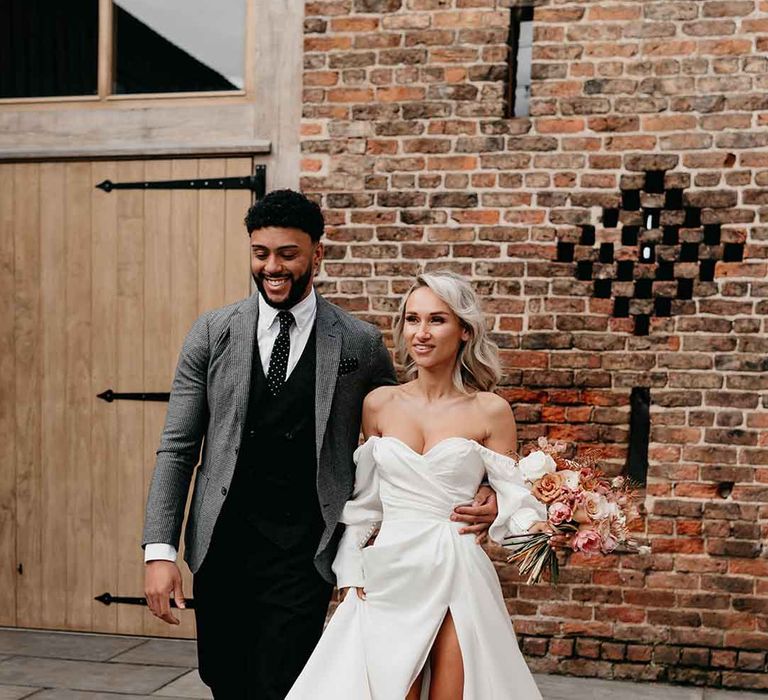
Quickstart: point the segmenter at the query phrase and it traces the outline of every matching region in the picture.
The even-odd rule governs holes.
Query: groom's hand
[[[170,602],[171,594],[180,610],[186,607],[182,587],[181,573],[175,562],[163,560],[149,561],[145,566],[145,595],[148,606],[152,614],[169,624],[180,625],[179,620],[171,613]]]
[[[483,543],[487,538],[488,529],[498,515],[498,507],[495,491],[488,486],[481,486],[478,491],[472,504],[468,506],[457,506],[450,517],[452,521],[472,523],[473,524],[459,530],[459,534],[475,534],[478,543]]]

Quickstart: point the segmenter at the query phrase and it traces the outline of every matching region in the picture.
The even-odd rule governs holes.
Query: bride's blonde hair
[[[462,328],[467,330],[470,336],[467,341],[462,341],[456,360],[453,376],[454,386],[463,393],[468,393],[472,390],[479,391],[494,391],[502,375],[497,346],[489,336],[478,298],[471,286],[464,278],[450,271],[437,271],[418,275],[415,283],[403,298],[394,330],[395,345],[399,361],[405,366],[407,378],[412,378],[417,373],[416,365],[408,353],[403,333],[407,302],[411,294],[418,288],[427,287],[450,308],[457,317]]]

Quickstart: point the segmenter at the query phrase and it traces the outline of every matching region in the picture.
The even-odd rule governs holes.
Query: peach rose
[[[562,490],[562,481],[558,473],[549,473],[540,478],[538,481],[534,482],[532,492],[537,499],[544,503],[549,503],[555,500],[560,494]]]
[[[599,533],[592,529],[585,529],[577,531],[572,541],[572,547],[574,551],[580,551],[588,554],[599,553],[602,547],[602,539]]]
[[[597,493],[590,491],[586,491],[583,497],[583,503],[586,514],[593,521],[605,519],[609,514],[609,505],[605,497]]]
[[[561,524],[570,520],[572,516],[572,509],[567,504],[560,502],[556,502],[549,505],[548,513],[549,521],[556,526]]]

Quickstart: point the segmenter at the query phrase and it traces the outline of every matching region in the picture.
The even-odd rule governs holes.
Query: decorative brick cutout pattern
[[[702,223],[702,207],[694,205],[681,186],[666,186],[666,171],[650,170],[645,172],[641,186],[636,188],[636,176],[625,176],[626,187],[622,187],[619,207],[602,208],[602,236],[606,239],[596,244],[596,231],[594,225],[582,224],[578,241],[559,240],[557,246],[557,262],[574,263],[576,280],[593,282],[593,298],[614,298],[613,316],[617,318],[633,317],[635,335],[648,335],[651,317],[669,317],[674,313],[676,301],[693,299],[696,282],[714,282],[716,262],[741,262],[744,257],[744,241],[724,238],[721,223]]]

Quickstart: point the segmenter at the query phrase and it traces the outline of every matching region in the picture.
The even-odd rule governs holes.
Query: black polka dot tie
[[[277,314],[280,325],[280,330],[271,353],[267,379],[268,387],[273,396],[277,396],[280,392],[286,380],[288,362],[290,351],[290,328],[294,321],[293,315],[288,311],[281,311]]]

